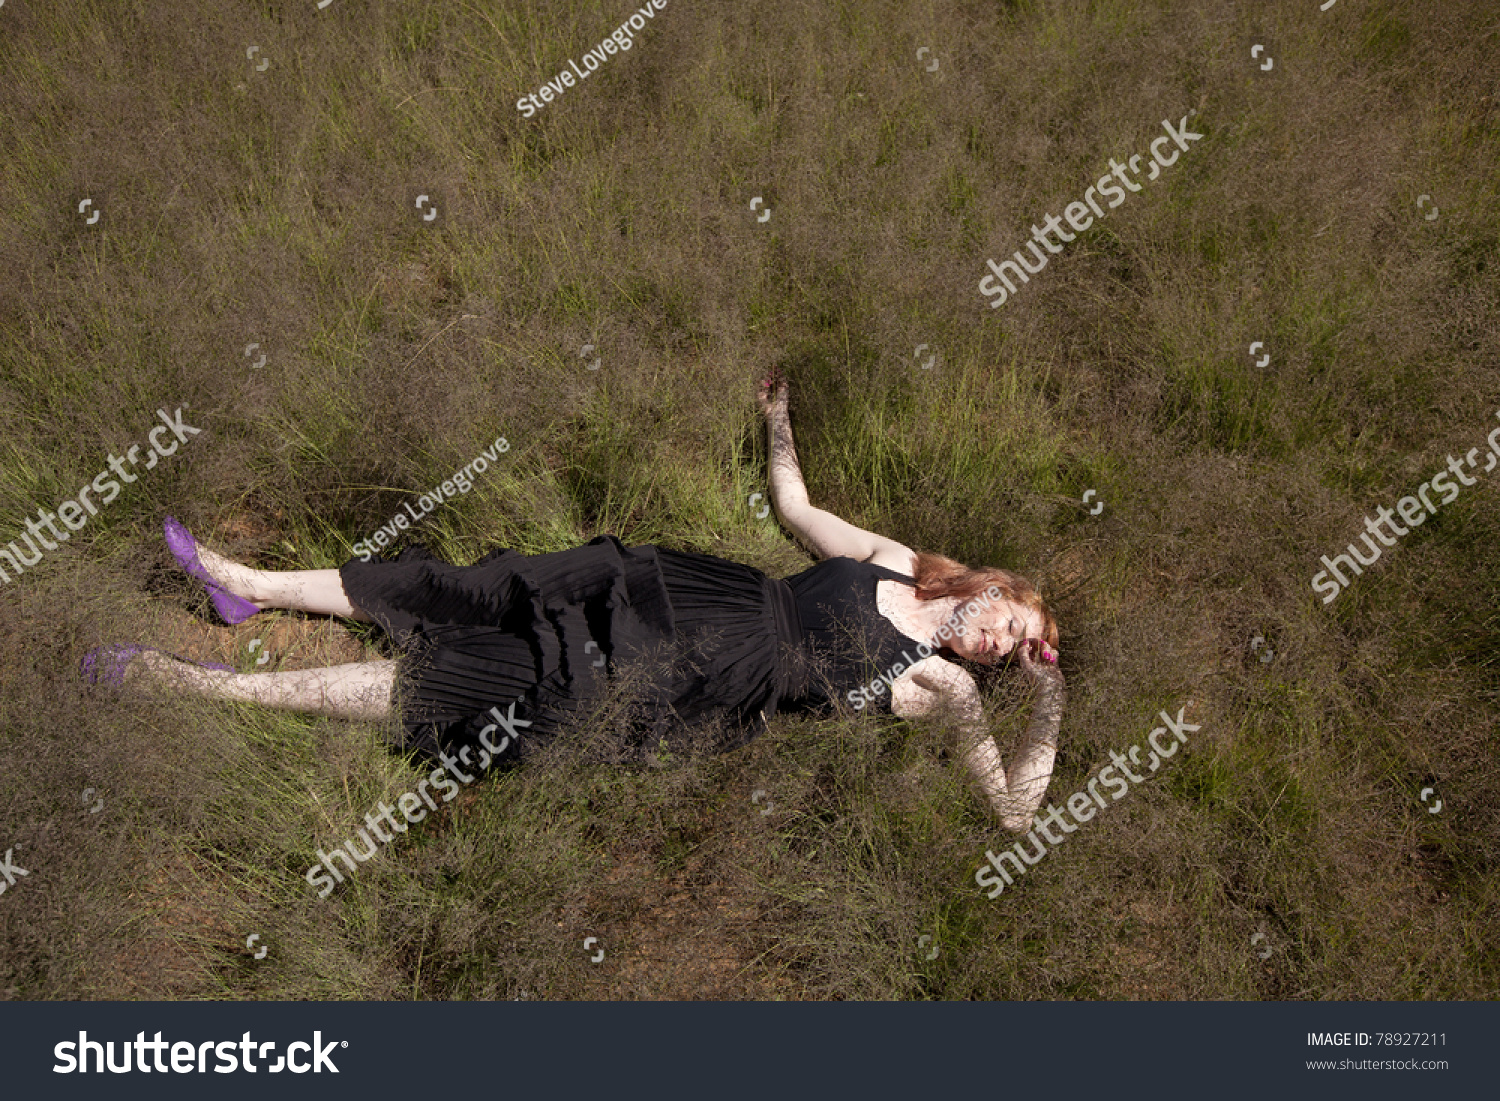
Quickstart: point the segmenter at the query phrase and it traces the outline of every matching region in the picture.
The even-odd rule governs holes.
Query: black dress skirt
[[[504,727],[517,733],[502,757],[524,756],[609,698],[619,706],[611,737],[628,755],[656,747],[725,750],[749,741],[778,709],[821,710],[841,695],[916,659],[919,644],[899,634],[875,606],[875,585],[881,578],[911,579],[849,558],[831,558],[785,581],[731,560],[644,545],[626,548],[615,536],[601,535],[582,547],[536,556],[500,549],[469,566],[454,566],[415,544],[392,559],[350,560],[339,569],[347,597],[393,638],[398,647],[404,748],[430,754],[473,743],[502,715],[531,724]]]

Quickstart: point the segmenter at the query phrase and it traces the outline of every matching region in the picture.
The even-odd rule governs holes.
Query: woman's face
[[[1001,600],[990,602],[986,608],[978,598],[959,606],[955,613],[957,623],[954,627],[955,633],[945,644],[960,657],[987,664],[997,664],[1022,641],[1030,638],[1043,639],[1043,625],[1039,612],[1017,603]],[[980,605],[972,615],[967,612],[970,603]],[[962,627],[963,635],[956,634],[958,625]]]

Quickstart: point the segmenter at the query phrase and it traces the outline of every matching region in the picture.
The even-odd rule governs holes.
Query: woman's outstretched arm
[[[789,416],[787,383],[774,374],[760,383],[760,404],[767,421],[769,478],[772,504],[780,521],[820,558],[845,556],[887,567],[903,573],[909,572],[914,556],[912,550],[895,541],[860,528],[825,510],[811,506],[796,453]]]
[[[1005,829],[1021,834],[1028,830],[1048,788],[1056,753],[1059,728],[1065,701],[1065,682],[1059,669],[1039,660],[1041,640],[1028,640],[1016,653],[1037,688],[1030,723],[1015,757],[1007,769],[988,727],[978,693],[971,677],[961,668],[932,657],[912,668],[914,687],[923,694],[951,700],[957,711],[961,739],[959,754],[985,799]],[[892,703],[897,714],[904,717],[925,712],[936,699],[902,698],[899,681]]]

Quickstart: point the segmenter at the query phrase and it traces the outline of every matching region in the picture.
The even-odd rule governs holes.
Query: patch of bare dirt
[[[744,876],[706,882],[711,869],[744,868],[748,859],[736,860],[732,852],[693,855],[677,872],[663,874],[647,851],[636,849],[618,862],[600,885],[589,909],[605,917],[597,934],[608,953],[590,987],[588,996],[603,999],[683,1000],[787,1000],[801,997],[791,977],[759,965],[753,945],[766,918],[767,894]],[[725,838],[719,844],[737,845],[735,840]]]

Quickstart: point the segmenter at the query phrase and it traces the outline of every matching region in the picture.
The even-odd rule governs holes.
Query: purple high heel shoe
[[[117,644],[93,649],[84,656],[80,664],[80,672],[88,684],[117,687],[123,684],[126,666],[136,657],[145,652],[169,653],[171,657],[202,668],[232,672],[236,671],[231,666],[220,663],[199,663],[154,647],[131,644]]]
[[[206,572],[198,559],[196,542],[190,533],[174,518],[168,515],[164,524],[164,534],[167,545],[177,563],[190,575],[203,582],[214,606],[226,623],[235,626],[261,611],[259,607],[229,592]]]

